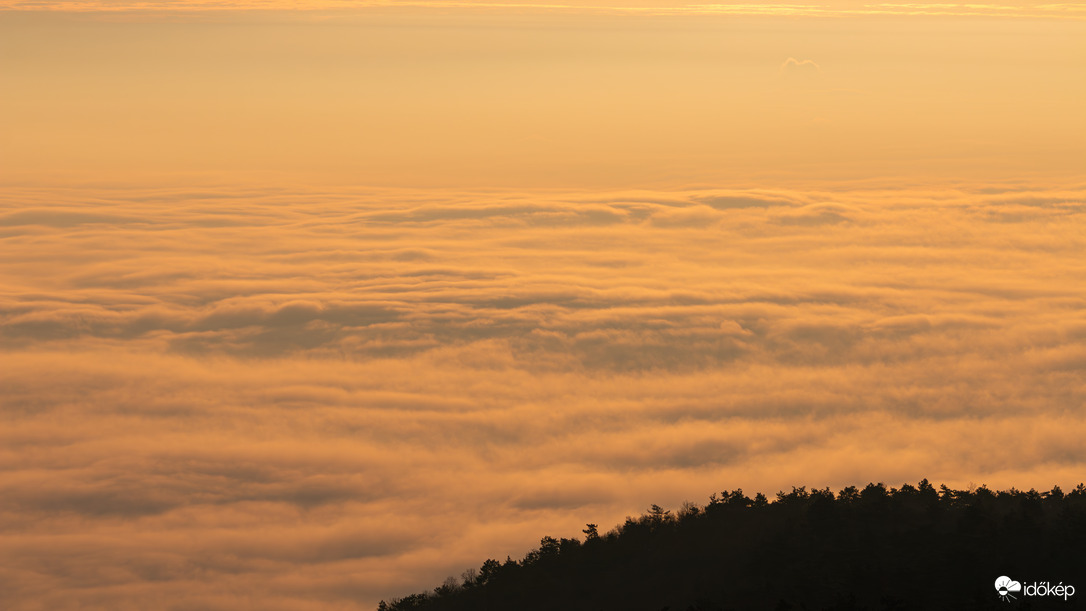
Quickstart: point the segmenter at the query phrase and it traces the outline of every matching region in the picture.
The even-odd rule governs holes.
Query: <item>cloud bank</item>
[[[728,487],[771,493],[795,485],[830,486],[919,480],[1026,487],[1077,484],[1084,469],[1086,336],[1085,192],[1080,185],[1044,188],[973,184],[938,190],[864,188],[626,192],[231,189],[5,188],[0,213],[0,605],[7,609],[368,609],[381,599],[426,587],[492,556],[521,555],[543,535],[577,536],[586,521],[608,526],[654,502],[670,506]]]

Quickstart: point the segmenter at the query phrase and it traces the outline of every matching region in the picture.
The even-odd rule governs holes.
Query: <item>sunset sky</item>
[[[544,536],[579,537],[586,521],[607,529],[656,503],[673,508],[726,488],[757,492],[915,481],[1022,488],[1074,487],[1086,474],[1086,4],[1046,2],[859,2],[692,3],[657,0],[546,1],[0,0],[0,609],[372,610],[378,601],[432,587],[488,558],[520,557]]]

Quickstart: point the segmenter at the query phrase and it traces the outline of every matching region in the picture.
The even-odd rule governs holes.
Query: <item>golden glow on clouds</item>
[[[840,487],[876,479],[897,484],[925,477],[958,485],[1072,487],[1082,478],[1086,365],[1086,187],[1042,190],[1025,184],[996,183],[927,190],[859,188],[604,192],[228,188],[8,188],[0,208],[0,318],[2,414],[0,429],[0,578],[6,607],[148,608],[164,598],[201,608],[372,608],[377,599],[430,586],[490,556],[521,555],[544,533],[574,537],[588,520],[609,526],[655,501],[673,507],[724,487],[771,492],[797,484]]]
[[[972,19],[962,14],[1080,16],[1081,5],[941,4],[691,5],[629,2],[590,11],[449,4],[350,11],[203,11],[255,5],[6,2],[0,17],[0,517],[0,607],[7,609],[149,609],[168,601],[198,609],[371,609],[378,599],[428,587],[489,557],[520,556],[544,534],[574,537],[588,520],[607,527],[655,502],[673,507],[726,487],[755,491],[930,479],[958,486],[1074,486],[1084,470],[1086,340],[1086,133],[1083,22],[1073,19]],[[840,18],[789,19],[747,15],[760,10]]]

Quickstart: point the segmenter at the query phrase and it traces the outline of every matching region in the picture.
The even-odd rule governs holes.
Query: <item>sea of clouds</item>
[[[653,503],[705,502],[710,492],[743,486],[747,492],[916,480],[1043,488],[1077,485],[1086,464],[1086,258],[1086,189],[1045,190],[1011,183],[926,190],[856,185],[817,190],[581,191],[214,188],[5,188],[0,205],[0,606],[6,609],[371,609],[379,600],[433,586],[489,557],[521,556],[545,535],[576,537],[587,521],[608,528]]]

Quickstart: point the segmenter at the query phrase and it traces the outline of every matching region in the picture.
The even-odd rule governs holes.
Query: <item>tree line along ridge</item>
[[[377,611],[434,610],[530,611],[537,610],[599,611],[853,610],[960,609],[1072,609],[1076,600],[999,599],[992,583],[1002,575],[1080,585],[1086,598],[1086,484],[1064,493],[1058,486],[1049,491],[991,490],[984,486],[960,490],[934,486],[927,480],[890,489],[880,482],[841,490],[794,488],[771,500],[759,492],[751,499],[740,489],[711,494],[707,506],[686,502],[674,512],[653,504],[647,512],[601,534],[597,524],[586,524],[583,539],[546,537],[521,559],[488,560],[428,591],[380,602]]]

